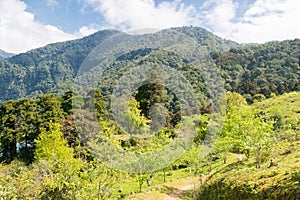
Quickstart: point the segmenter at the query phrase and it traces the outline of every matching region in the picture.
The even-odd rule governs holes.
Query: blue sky
[[[89,6],[88,7],[79,1],[75,0],[52,1],[57,3],[46,3],[51,1],[43,0],[23,0],[27,5],[27,10],[35,15],[36,20],[40,22],[40,23],[53,25],[59,28],[68,33],[72,33],[76,31],[81,27],[91,24],[103,24],[104,18],[98,13],[93,11],[93,8]]]
[[[0,49],[10,52],[18,53],[27,51],[31,49],[43,46],[49,43],[79,38],[93,33],[100,30],[112,28],[124,31],[146,28],[152,28],[157,29],[188,25],[198,26],[203,27],[224,38],[233,40],[242,43],[246,43],[253,42],[262,43],[267,41],[300,38],[300,27],[298,22],[300,18],[300,13],[298,10],[300,6],[300,0],[0,0]]]
[[[84,1],[76,0],[58,0],[54,1],[44,0],[35,1],[31,0],[24,0],[28,7],[27,8],[28,11],[35,14],[36,20],[44,24],[50,24],[55,26],[65,31],[65,32],[72,33],[76,31],[81,27],[90,24],[98,24],[99,27],[107,25],[105,19],[102,15],[95,11],[93,6],[84,3]],[[254,0],[239,0],[239,7],[237,15],[240,15],[246,11]],[[200,8],[206,0],[186,0],[181,2],[187,5],[191,5],[196,8]],[[156,0],[154,4],[158,5],[164,1],[162,0]],[[167,2],[172,2],[172,0],[168,0]]]

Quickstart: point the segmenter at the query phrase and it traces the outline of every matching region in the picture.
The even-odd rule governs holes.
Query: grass
[[[253,104],[253,106],[258,108],[262,110],[269,116],[280,115],[285,122],[288,123],[295,123],[299,122],[300,118],[300,92],[292,92],[290,93],[289,93],[278,96]]]
[[[158,191],[161,189],[161,185],[164,185],[164,177],[163,172],[159,172],[154,174],[154,176],[151,181],[151,186],[147,186],[146,181],[142,186],[142,194],[139,194],[139,186],[136,175],[129,175],[125,177],[123,177],[121,182],[115,185],[115,191],[121,190],[123,192],[117,192],[119,193],[115,194],[115,198],[118,198],[122,195],[128,197],[133,193],[138,195],[136,196],[147,194],[147,192],[152,191],[153,194],[155,198],[156,199],[160,197],[158,196],[162,194]],[[166,179],[166,184],[171,187],[179,185],[178,184],[178,180],[182,181],[190,176],[189,169],[184,169],[167,171],[166,174],[167,174]]]
[[[163,183],[163,173],[157,173],[150,187],[144,184],[142,193],[138,192],[139,188],[137,180],[133,177],[129,177],[121,183],[116,186],[116,190],[121,189],[126,198],[123,199],[139,199],[143,200],[152,199],[164,199],[168,195],[176,194],[178,189],[182,186],[190,184],[196,184],[200,185],[200,188],[209,187],[213,187],[221,183],[230,186],[230,189],[234,188],[238,188],[239,192],[244,192],[244,199],[250,199],[260,194],[273,192],[276,197],[276,193],[286,194],[288,199],[292,199],[290,195],[294,195],[299,190],[300,184],[300,142],[297,141],[290,143],[284,141],[278,143],[272,154],[270,156],[277,164],[277,166],[270,167],[270,161],[265,161],[259,169],[256,166],[255,160],[253,155],[248,159],[243,158],[242,163],[237,160],[238,154],[228,153],[227,163],[225,165],[220,159],[212,163],[212,172],[208,172],[208,168],[207,165],[203,164],[199,171],[205,181],[202,181],[203,185],[200,184],[200,175],[194,176],[189,172],[189,168],[172,171],[171,175],[167,176],[167,182]],[[195,199],[195,193],[199,196],[199,190],[201,196],[201,190],[199,188],[195,190],[185,191],[178,195],[177,197],[181,199]],[[120,198],[120,194],[115,195],[114,199]],[[286,151],[291,149],[293,151]],[[134,194],[130,195],[132,191]]]
[[[234,198],[251,199],[268,199],[272,197],[278,197],[279,199],[283,196],[286,196],[286,199],[295,199],[300,198],[300,144],[298,140],[293,143],[281,142],[271,156],[278,165],[270,167],[270,162],[264,162],[260,168],[256,168],[256,164],[253,155],[250,159],[239,162],[231,160],[227,165],[222,167],[221,165],[217,163],[213,165],[213,172],[207,178],[203,190],[199,192],[199,198],[204,195],[209,199],[222,199],[222,196],[212,196],[218,193],[222,194],[227,193],[226,198],[236,199]],[[297,147],[286,155],[286,149],[291,149],[291,145]],[[239,196],[234,196],[234,191]],[[209,187],[211,191],[207,191]]]

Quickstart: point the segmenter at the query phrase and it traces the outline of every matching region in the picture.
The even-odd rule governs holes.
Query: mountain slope
[[[110,30],[102,31],[81,39],[59,43],[52,44],[21,54],[15,56],[9,59],[0,62],[0,97],[1,95],[0,101],[3,101],[11,99],[16,99],[27,96],[31,97],[35,97],[43,93],[61,93],[69,89],[75,76],[81,64],[89,53],[101,42],[119,32]],[[209,50],[221,51],[237,45],[237,43],[223,39],[212,34],[204,29],[196,27],[184,27],[180,28],[167,29],[157,33],[137,36],[132,36],[135,38],[148,40],[155,37],[156,42],[164,41],[168,37],[173,37],[175,32],[180,32],[194,38],[202,46]],[[125,51],[130,47],[125,47]]]
[[[235,91],[246,96],[248,101],[253,102],[252,97],[260,93],[267,97],[270,97],[272,93],[279,94],[287,92],[296,91],[300,90],[300,43],[299,38],[294,40],[288,40],[280,42],[272,42],[264,44],[233,48],[226,52],[212,52],[211,56],[214,60],[222,72],[222,76],[226,81],[226,90]]]
[[[279,94],[287,92],[300,90],[300,39],[277,42],[271,42],[264,44],[256,44],[241,46],[234,42],[223,39],[199,27],[180,27],[163,30],[153,34],[137,35],[131,36],[124,33],[112,30],[101,31],[90,36],[76,40],[52,44],[0,61],[0,103],[6,100],[24,97],[35,97],[43,93],[51,93],[60,94],[70,89],[82,63],[91,52],[96,53],[90,62],[96,64],[93,69],[83,78],[84,86],[80,88],[87,91],[88,82],[104,67],[98,65],[99,59],[114,58],[108,65],[100,83],[103,94],[109,95],[118,79],[133,66],[141,65],[143,63],[153,63],[167,65],[181,72],[191,83],[199,96],[207,96],[202,74],[196,73],[198,71],[185,58],[167,49],[157,49],[156,46],[162,46],[167,42],[184,35],[196,42],[201,47],[200,51],[209,51],[211,57],[221,72],[221,75],[225,81],[225,89],[243,94],[250,103],[261,97],[256,94],[263,94],[262,98],[269,97],[274,93]],[[117,34],[128,39],[128,43],[119,45],[112,37]],[[191,46],[183,45],[180,50],[184,54],[191,53]],[[149,48],[146,44],[142,49],[133,48],[143,43],[150,44]],[[102,45],[101,52],[93,51],[101,42]],[[117,58],[110,50],[123,52]],[[102,53],[106,53],[104,58]]]
[[[40,94],[49,92],[57,93],[61,90],[65,90],[69,88],[70,82],[80,66],[82,62],[91,50],[106,38],[118,33],[117,31],[108,30],[106,31],[102,31],[81,39],[47,45],[47,46],[29,51],[29,52],[20,54],[0,62],[0,90],[1,88],[0,97],[1,95],[0,101],[12,99],[16,99],[27,96],[31,97],[35,97]]]
[[[275,122],[274,129],[274,134],[275,138],[271,153],[267,154],[267,158],[260,168],[257,168],[255,160],[255,154],[246,159],[240,160],[237,154],[228,154],[228,163],[215,162],[213,166],[213,171],[207,175],[205,182],[197,189],[198,194],[196,199],[284,199],[300,199],[300,187],[299,183],[300,177],[300,153],[299,149],[300,145],[300,140],[299,136],[300,130],[299,110],[300,100],[300,92],[293,92],[277,96],[251,105],[254,110],[258,108],[268,118],[274,118]],[[279,121],[281,123],[276,126]],[[188,199],[186,196],[184,199]]]

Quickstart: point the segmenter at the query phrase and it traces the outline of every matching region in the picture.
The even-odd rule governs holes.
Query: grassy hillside
[[[298,140],[297,142],[289,143],[280,142],[276,144],[276,148],[273,152],[271,156],[276,165],[270,167],[270,162],[264,163],[260,168],[256,168],[254,159],[250,159],[238,162],[237,155],[233,155],[228,165],[222,165],[215,163],[213,166],[214,170],[206,177],[206,181],[200,186],[196,200],[197,199],[273,199],[300,199],[300,150],[299,152],[300,145]]]
[[[254,104],[255,107],[260,109],[264,111],[268,117],[276,117],[283,123],[287,125],[289,124],[292,125],[299,123],[300,117],[300,93],[298,92],[290,92],[292,93],[288,93],[268,99]]]
[[[300,126],[299,116],[300,100],[300,92],[292,92],[261,101],[256,103],[251,106],[252,110],[258,109],[263,112],[264,116],[268,118],[280,115],[282,120],[281,127],[274,131],[277,139],[274,143],[271,153],[258,169],[255,157],[246,158],[244,153],[240,161],[240,155],[236,153],[226,152],[227,161],[225,164],[222,159],[218,159],[212,163],[212,171],[210,171],[207,163],[202,161],[199,168],[199,174],[195,176],[190,176],[195,178],[193,184],[198,186],[196,189],[192,188],[187,191],[179,189],[192,183],[186,183],[186,176],[179,177],[178,182],[182,182],[182,184],[172,181],[167,181],[167,183],[157,185],[152,187],[142,194],[131,195],[129,199],[164,199],[172,197],[178,199],[220,200],[223,199],[245,199],[249,200],[256,199],[281,199],[287,200],[291,199],[295,200],[300,198]],[[290,135],[296,136],[298,137],[289,137]]]
[[[258,169],[254,157],[240,161],[237,154],[229,154],[229,161],[226,165],[219,162],[214,163],[212,172],[207,175],[205,183],[199,188],[197,199],[300,199],[300,122],[299,118],[300,92],[293,92],[268,99],[252,105],[253,110],[258,108],[265,113],[265,117],[272,117],[277,116],[277,120],[281,119],[279,127],[274,126],[276,135],[271,153],[266,161]]]
[[[146,199],[162,199],[174,197],[185,199],[300,199],[300,125],[299,120],[295,120],[298,116],[299,92],[295,92],[278,96],[249,105],[246,104],[245,100],[240,94],[227,92],[228,102],[227,115],[222,132],[211,152],[204,159],[197,156],[200,149],[197,144],[201,143],[201,138],[206,134],[209,115],[201,116],[194,142],[191,148],[179,159],[164,168],[148,173],[130,173],[126,171],[112,169],[104,163],[93,158],[85,146],[78,141],[77,130],[71,125],[77,122],[72,119],[72,112],[68,105],[70,98],[78,98],[70,92],[59,98],[52,95],[44,95],[36,100],[25,99],[5,102],[1,107],[0,145],[4,147],[1,155],[4,162],[0,166],[0,198],[7,199],[24,199],[28,198],[39,199],[94,199],[100,196],[103,199]],[[142,142],[137,138],[115,138],[119,133],[115,126],[102,118],[104,133],[120,147],[137,153],[145,151],[149,147],[158,148],[170,141],[174,136],[171,131],[162,132],[152,137],[152,140]],[[12,151],[16,146],[16,141],[21,143],[25,140],[34,141],[35,146]],[[23,161],[29,153],[35,156],[27,163]],[[102,99],[99,95],[98,108],[102,114]],[[280,115],[272,111],[279,107],[284,113]],[[194,184],[201,187],[190,191],[186,190],[193,188]]]
[[[300,199],[300,39],[240,47],[237,43],[220,38],[201,28],[195,27],[182,27],[163,30],[155,34],[129,35],[112,30],[102,31],[82,39],[52,44],[0,61],[0,199],[85,199],[148,198],[152,199],[165,198],[164,194],[184,199]],[[196,62],[192,54],[200,55],[191,46],[181,43],[174,47],[173,39],[181,38],[182,34],[187,35],[199,44],[203,50],[208,51],[215,64],[213,68],[205,62]],[[227,106],[220,109],[208,100],[208,96],[217,99],[221,93],[227,99]],[[121,83],[116,93],[129,94],[129,99],[113,98],[112,92],[117,83]],[[136,66],[141,66],[149,71],[146,77],[141,77]],[[80,86],[74,90],[69,90],[77,74],[81,79],[76,80]],[[194,180],[201,187],[192,191],[186,191]],[[155,128],[155,134],[143,137],[151,128]],[[122,127],[117,117],[123,117],[126,127]],[[162,72],[165,65],[175,71]],[[125,87],[131,84],[136,87],[134,92]],[[168,79],[169,85],[162,83],[162,76]],[[184,87],[184,78],[188,80],[190,87]],[[85,72],[80,65],[88,61]],[[215,70],[215,65],[220,70],[221,80]],[[181,103],[189,100],[193,101],[190,106]],[[199,113],[195,111],[198,104],[202,106]],[[93,55],[90,60],[86,58],[92,51]],[[226,101],[216,101],[223,106]],[[212,146],[203,150],[202,145]],[[116,39],[115,34],[120,34],[121,38]],[[102,48],[94,50],[100,43]],[[93,80],[98,84],[94,89]],[[162,121],[163,128],[158,127]],[[178,79],[176,73],[181,74]],[[176,87],[176,92],[171,90]],[[176,157],[184,153],[182,157]]]

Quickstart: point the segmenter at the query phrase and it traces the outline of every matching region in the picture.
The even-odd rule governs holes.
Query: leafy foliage
[[[68,147],[67,146],[67,142],[63,137],[63,135],[60,129],[60,124],[55,124],[50,123],[49,131],[42,129],[41,133],[38,138],[38,139],[35,140],[35,147],[36,145],[35,154],[35,159],[38,160],[48,160],[63,161],[67,161],[72,159],[73,157],[73,149]]]

